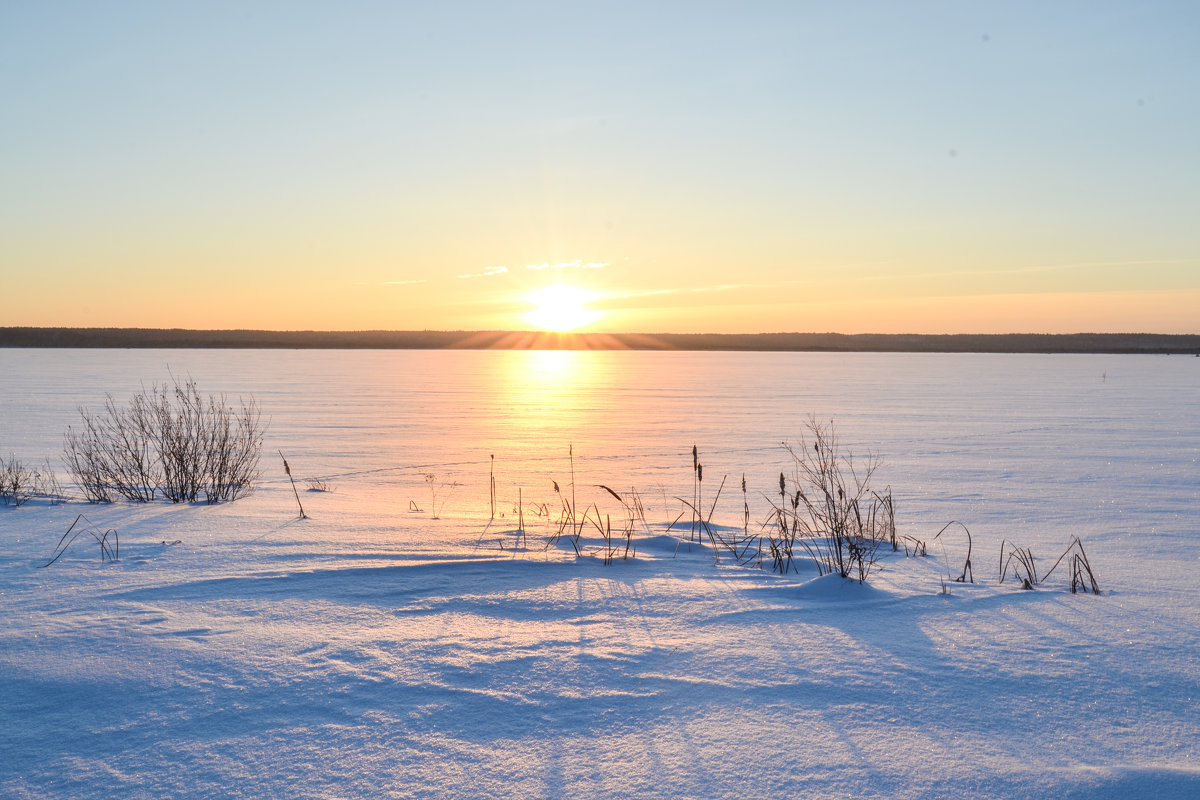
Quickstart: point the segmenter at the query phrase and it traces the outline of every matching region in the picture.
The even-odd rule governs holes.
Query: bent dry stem
[[[85,533],[93,538],[99,546],[102,563],[107,562],[116,562],[119,558],[119,536],[116,529],[109,529],[101,534],[84,515],[79,514],[60,539],[51,558],[42,568],[49,567],[59,560],[66,551],[79,537]],[[86,526],[76,529],[80,522],[84,522]]]
[[[962,571],[958,577],[953,579],[956,583],[964,583],[969,582],[974,583],[973,574],[973,567],[971,558],[973,543],[973,539],[969,531],[965,525],[955,520],[945,524],[932,539],[937,540],[952,526],[956,525],[961,528],[965,535],[967,540],[967,550]],[[924,549],[924,544],[922,543],[920,548]]]
[[[299,510],[299,517],[303,519],[307,518],[300,500],[296,484],[289,465],[287,459],[283,456],[282,452],[277,450],[282,460],[285,472],[291,483]]]

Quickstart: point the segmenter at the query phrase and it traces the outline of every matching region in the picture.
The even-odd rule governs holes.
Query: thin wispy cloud
[[[909,280],[916,278],[971,277],[1041,274],[1093,268],[1112,267],[1158,266],[1194,263],[1200,260],[1196,258],[1173,259],[1077,262],[1073,263],[990,269],[952,270],[934,272],[890,274],[863,276],[863,280],[881,281],[900,280]]]
[[[655,289],[637,292],[623,293],[619,296],[625,298],[635,298],[690,294],[701,294],[748,289],[768,289],[777,288],[780,284],[760,284],[743,283],[739,284],[723,284],[695,287]]]
[[[490,266],[484,268],[482,272],[462,274],[455,276],[459,279],[469,279],[490,277],[506,273],[509,271],[507,267],[501,266]]]
[[[608,263],[595,262],[585,263],[580,260],[576,260],[571,262],[566,262],[555,264],[527,264],[525,269],[536,270],[583,269],[600,269],[608,266]]]
[[[428,283],[428,279],[410,279],[408,280],[398,280],[384,281],[381,285],[393,286],[406,285],[421,284]],[[359,285],[371,285],[364,282],[359,282]]]

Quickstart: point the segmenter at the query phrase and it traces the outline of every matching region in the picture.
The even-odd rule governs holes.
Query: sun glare
[[[601,312],[588,307],[588,303],[597,297],[592,293],[572,286],[554,285],[532,293],[525,299],[535,307],[525,315],[525,319],[540,330],[556,332],[563,332],[575,330],[593,322],[601,317]]]

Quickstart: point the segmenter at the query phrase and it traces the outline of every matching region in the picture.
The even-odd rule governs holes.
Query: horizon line
[[[279,330],[244,328],[214,329],[113,327],[0,327],[0,347],[58,348],[231,349],[497,349],[520,350],[648,350],[778,352],[795,351],[876,352],[1107,353],[1200,354],[1200,333],[1172,334],[1139,332],[1011,333],[870,333],[808,332],[714,333],[620,333],[483,330]]]

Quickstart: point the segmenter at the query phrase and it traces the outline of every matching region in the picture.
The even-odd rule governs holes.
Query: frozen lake
[[[13,798],[424,797],[926,797],[1191,798],[1200,794],[1200,576],[1200,358],[1141,356],[428,351],[0,350],[0,452],[59,465],[63,434],[79,413],[176,375],[194,378],[202,391],[255,398],[270,421],[257,492],[223,505],[35,503],[0,511],[0,795]],[[951,519],[970,527],[976,583],[941,586],[962,565],[962,536],[918,559],[890,553],[866,585],[818,577],[809,565],[785,576],[722,561],[667,528],[692,490],[691,446],[705,465],[706,498],[729,476],[713,521],[740,528],[743,473],[757,526],[789,460],[780,443],[800,436],[809,417],[835,421],[844,449],[881,458],[875,485],[893,487],[900,533],[927,540]],[[604,566],[587,544],[583,558],[545,544],[554,524],[533,512],[537,503],[558,510],[552,482],[568,487],[573,467],[580,503],[612,508],[599,484],[642,493],[648,512],[635,559]],[[1105,593],[1073,596],[1060,573],[1031,593],[997,580],[1002,540],[1032,548],[1044,573],[1074,535],[1082,538]],[[102,564],[86,537],[51,568],[42,568],[56,541],[81,512],[96,531],[120,531],[121,561]],[[299,491],[310,518],[301,520],[276,450],[284,452],[299,478],[322,478],[333,491]],[[518,495],[525,501],[528,543],[517,540],[513,516]],[[490,520],[488,482],[493,463],[500,508]]]
[[[746,474],[752,493],[772,492],[779,471],[789,467],[780,442],[798,438],[809,416],[835,422],[845,446],[856,453],[873,452],[885,462],[878,479],[893,486],[910,522],[917,516],[1012,525],[1091,516],[1108,521],[1132,504],[1151,509],[1160,495],[1194,492],[1200,431],[1200,359],[1167,356],[493,351],[360,351],[0,350],[0,448],[32,461],[59,457],[66,426],[79,423],[78,405],[99,408],[107,392],[122,402],[142,386],[190,375],[205,392],[256,398],[270,423],[265,452],[283,451],[302,473],[339,481],[343,476],[395,486],[431,474],[460,484],[446,510],[465,513],[486,503],[490,456],[494,456],[498,486],[540,494],[568,471],[567,450],[573,449],[580,483],[604,483],[675,494],[691,481],[691,446],[697,445],[711,481]],[[265,460],[266,478],[282,476]]]

